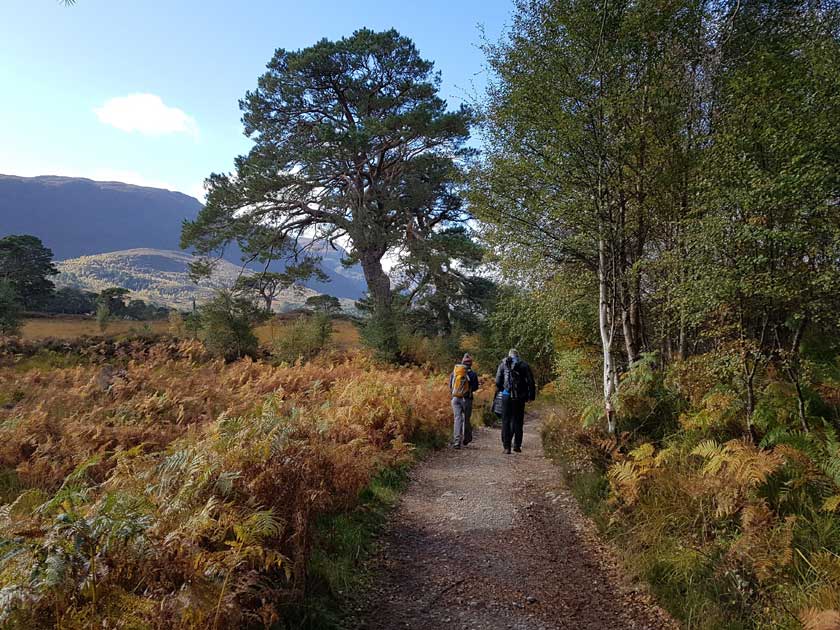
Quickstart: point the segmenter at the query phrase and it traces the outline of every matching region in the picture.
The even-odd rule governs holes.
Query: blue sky
[[[443,76],[442,95],[454,106],[481,90],[485,82],[480,25],[492,41],[498,38],[512,11],[512,0],[427,0],[423,2],[334,0],[285,1],[281,0],[80,0],[68,9],[56,0],[4,0],[0,26],[0,156],[0,173],[24,175],[54,174],[118,180],[200,194],[202,180],[210,173],[230,170],[234,156],[247,150],[250,142],[242,135],[238,100],[253,86],[276,48],[301,49],[324,37],[337,39],[363,26],[379,30],[393,27],[414,40],[423,56],[434,61]]]

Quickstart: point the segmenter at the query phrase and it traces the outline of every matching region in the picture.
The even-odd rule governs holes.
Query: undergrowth
[[[420,369],[381,367],[362,354],[336,359],[324,356],[305,364],[279,367],[247,359],[229,364],[209,358],[199,343],[186,341],[143,349],[120,363],[87,362],[69,367],[0,368],[0,391],[13,394],[0,409],[0,626],[14,628],[61,627],[192,628],[297,627],[329,621],[337,598],[352,587],[351,562],[362,556],[399,486],[401,471],[415,455],[414,443],[443,442],[450,424],[449,398],[440,378]]]
[[[347,617],[346,604],[369,585],[370,574],[364,570],[364,563],[371,553],[378,534],[383,530],[390,512],[396,505],[408,481],[408,467],[404,465],[382,469],[359,495],[359,505],[351,511],[321,516],[316,522],[312,553],[308,567],[308,594],[304,601],[293,604],[287,610],[285,616],[289,628],[320,630],[343,627]]]
[[[562,386],[548,388],[555,398],[543,426],[543,442],[547,453],[562,469],[570,488],[582,506],[615,545],[630,573],[648,583],[660,603],[691,630],[804,628],[811,630],[840,627],[840,456],[835,389],[826,380],[814,386],[823,396],[808,407],[824,413],[808,416],[810,431],[801,431],[793,393],[769,369],[760,382],[761,399],[754,416],[762,440],[754,444],[747,431],[741,394],[735,384],[714,373],[715,357],[700,357],[662,370],[642,361],[622,380],[619,433],[609,436],[596,426],[585,426],[586,405],[569,405]]]

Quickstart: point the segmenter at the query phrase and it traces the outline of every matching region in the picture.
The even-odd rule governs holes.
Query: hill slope
[[[0,237],[10,234],[32,234],[39,237],[53,252],[57,261],[140,248],[169,251],[178,250],[182,221],[194,219],[202,207],[198,200],[182,193],[115,182],[99,182],[87,179],[52,176],[24,177],[0,175]],[[323,269],[332,280],[328,283],[310,282],[305,284],[318,291],[340,297],[357,299],[365,292],[366,286],[360,268],[345,269],[340,263],[345,251],[325,249],[317,253],[323,256]],[[231,247],[226,253],[227,260],[235,265],[240,264],[240,251]]]
[[[58,263],[60,274],[55,280],[57,286],[70,286],[98,292],[108,287],[119,286],[133,291],[129,297],[181,309],[190,309],[193,299],[200,304],[211,298],[215,289],[232,286],[242,269],[226,261],[220,261],[212,279],[196,284],[188,277],[188,265],[194,257],[183,252],[141,248],[76,258]],[[314,290],[306,288],[287,290],[276,299],[275,310],[287,310],[303,305],[307,297],[318,294]],[[246,274],[254,273],[245,269]]]
[[[168,250],[178,249],[182,220],[195,218],[202,207],[198,200],[181,193],[114,182],[97,182],[87,179],[46,176],[30,178],[0,175],[0,222],[3,234],[33,234],[39,237],[59,260],[113,251],[145,247]]]

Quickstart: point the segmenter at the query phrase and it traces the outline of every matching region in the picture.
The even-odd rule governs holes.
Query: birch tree
[[[488,91],[484,117],[489,154],[474,177],[473,202],[475,210],[487,225],[487,236],[509,253],[513,249],[529,252],[564,274],[592,274],[597,280],[597,296],[603,363],[604,414],[610,431],[615,430],[614,401],[619,385],[618,370],[632,365],[648,347],[645,314],[645,266],[651,255],[651,243],[676,212],[688,183],[685,135],[691,91],[685,91],[698,36],[697,12],[677,5],[665,8],[651,2],[633,3],[612,0],[590,5],[563,0],[520,0],[511,32],[500,44],[486,46],[495,79]]]

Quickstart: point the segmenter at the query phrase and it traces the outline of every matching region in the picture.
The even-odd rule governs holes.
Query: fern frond
[[[630,457],[638,461],[648,459],[652,457],[654,453],[655,449],[652,443],[645,443],[640,446],[629,453]]]
[[[799,616],[801,622],[803,626],[804,630],[836,630],[840,629],[840,611],[831,609],[829,610],[819,610],[812,607],[801,612]]]
[[[707,439],[700,442],[691,452],[691,454],[707,459],[716,457],[722,452],[722,448],[715,440]]]
[[[280,535],[283,529],[283,522],[275,516],[274,511],[269,509],[255,512],[243,523],[234,526],[234,531],[237,541],[246,545],[257,544],[269,538],[276,537]]]
[[[828,512],[835,512],[840,506],[840,494],[831,496],[824,501],[821,510]]]

